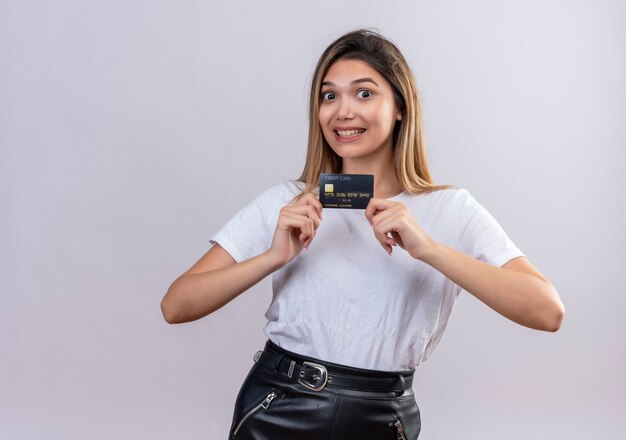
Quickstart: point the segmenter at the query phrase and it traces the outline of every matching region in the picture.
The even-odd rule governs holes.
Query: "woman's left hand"
[[[434,242],[423,230],[418,224],[404,203],[400,202],[393,202],[385,199],[377,198],[371,198],[365,210],[365,215],[373,229],[375,236],[388,254],[391,255],[393,246],[398,245],[416,259],[420,259],[427,254],[434,247]],[[391,238],[386,234],[391,233]]]

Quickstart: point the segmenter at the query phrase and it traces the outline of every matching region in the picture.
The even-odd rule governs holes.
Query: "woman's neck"
[[[390,163],[378,162],[373,163],[369,162],[363,162],[344,159],[341,174],[374,174],[374,195],[378,198],[388,198],[393,197],[405,191],[396,177],[394,170]]]

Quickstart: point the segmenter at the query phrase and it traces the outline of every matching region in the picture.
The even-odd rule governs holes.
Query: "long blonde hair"
[[[342,36],[333,42],[322,54],[314,71],[311,83],[309,102],[309,129],[307,155],[305,165],[301,175],[297,180],[306,183],[301,193],[295,199],[307,192],[314,192],[319,189],[319,173],[341,173],[342,158],[335,153],[324,138],[319,122],[320,93],[323,79],[331,66],[340,59],[357,59],[367,63],[384,77],[391,85],[396,103],[402,112],[402,120],[396,122],[393,132],[393,164],[397,179],[406,191],[415,195],[441,189],[452,188],[452,185],[434,185],[427,163],[421,108],[415,81],[407,62],[395,44],[375,31],[364,29],[358,29]]]

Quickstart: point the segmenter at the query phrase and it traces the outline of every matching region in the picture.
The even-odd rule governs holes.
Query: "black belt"
[[[398,396],[402,395],[404,391],[412,387],[413,377],[412,371],[394,373],[388,372],[376,372],[370,369],[364,375],[360,369],[323,362],[313,359],[299,356],[281,348],[268,339],[264,350],[257,352],[254,358],[256,362],[297,381],[308,388],[318,391],[328,386],[363,391],[394,392]]]

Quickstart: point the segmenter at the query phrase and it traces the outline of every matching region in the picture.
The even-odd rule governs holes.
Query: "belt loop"
[[[395,391],[396,396],[398,396],[398,397],[403,395],[405,391],[405,380],[402,374],[399,375],[399,376],[401,388],[400,389]]]
[[[274,366],[274,370],[275,372],[279,372],[279,370],[280,364],[283,359],[285,356],[285,354],[280,354],[280,355],[277,361]]]

